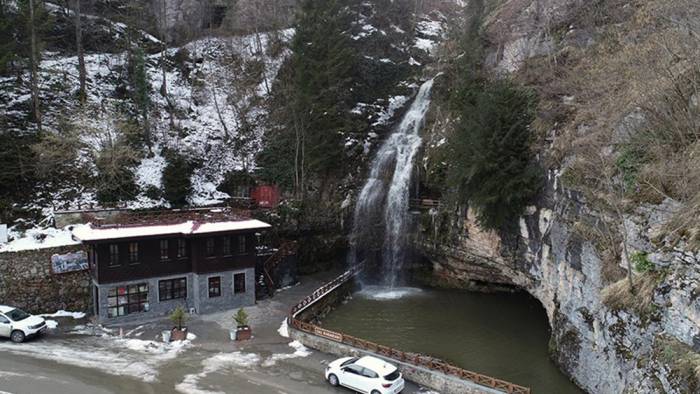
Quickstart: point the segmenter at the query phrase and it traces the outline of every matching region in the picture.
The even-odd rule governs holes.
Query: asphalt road
[[[158,340],[158,333],[171,324],[166,321],[157,321],[134,327],[122,327],[123,338],[119,336],[119,328],[104,332],[102,336],[92,336],[79,326],[87,322],[59,318],[59,329],[23,344],[14,344],[5,339],[0,339],[0,394],[42,394],[169,393],[202,394],[216,393],[291,394],[332,394],[353,393],[348,389],[331,387],[323,377],[324,365],[338,357],[315,351],[298,352],[290,344],[291,340],[280,335],[278,330],[290,306],[329,277],[304,278],[301,285],[285,291],[248,309],[255,338],[241,343],[230,342],[227,331],[233,324],[231,311],[193,318],[188,324],[190,331],[198,336],[182,349],[165,346]],[[427,392],[408,381],[404,393],[410,394]]]

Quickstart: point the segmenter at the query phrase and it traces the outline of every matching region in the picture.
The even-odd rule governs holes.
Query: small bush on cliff
[[[634,266],[636,271],[642,273],[648,272],[654,270],[654,264],[648,259],[647,253],[643,252],[637,251],[638,252],[632,253],[630,257]]]
[[[642,320],[647,322],[654,318],[658,307],[653,301],[655,290],[666,277],[666,273],[662,271],[649,271],[639,275],[635,275],[633,292],[628,278],[623,279],[604,288],[601,293],[603,304],[613,310],[621,310],[630,311],[638,315]]]

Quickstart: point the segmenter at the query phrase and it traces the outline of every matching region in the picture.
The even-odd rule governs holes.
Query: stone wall
[[[370,352],[362,350],[328,339],[300,331],[289,327],[290,337],[302,343],[306,346],[320,351],[341,356],[360,356],[369,355],[384,359],[398,367],[405,378],[411,381],[444,394],[502,394],[502,392],[482,386],[441,373],[424,368],[405,363]]]
[[[50,259],[53,254],[61,254],[83,250],[80,245],[0,253],[0,304],[6,304],[18,307],[32,313],[51,313],[61,309],[74,311],[92,312],[91,281],[88,271],[59,274],[52,274]]]

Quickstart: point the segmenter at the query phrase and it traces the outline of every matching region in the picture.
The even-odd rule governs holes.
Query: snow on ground
[[[251,353],[234,352],[230,353],[221,353],[207,359],[202,362],[203,369],[201,373],[185,375],[184,380],[175,387],[178,392],[189,394],[215,394],[224,393],[201,389],[198,385],[200,380],[213,373],[229,369],[249,368],[256,365],[260,362],[260,358],[257,354]]]
[[[58,322],[54,320],[45,320],[47,328],[50,329],[56,329],[58,326]]]
[[[295,340],[289,343],[288,345],[296,350],[292,353],[273,354],[262,363],[262,367],[270,367],[276,365],[277,361],[310,356],[312,352],[301,343]]]
[[[85,225],[71,225],[62,229],[50,228],[41,229],[37,228],[30,229],[23,233],[11,230],[9,233],[11,240],[5,244],[0,244],[0,252],[7,252],[29,250],[46,248],[80,244],[80,242],[73,239],[71,229],[78,227],[82,227]]]
[[[165,158],[158,153],[153,155],[152,157],[148,157],[142,160],[136,171],[136,182],[140,187],[153,186],[160,188],[162,187],[162,172],[166,165]]]
[[[71,317],[74,319],[83,319],[86,315],[85,313],[81,312],[73,312],[62,310],[60,310],[52,314],[42,314],[39,316],[46,317]]]
[[[278,330],[279,335],[286,338],[289,338],[289,335],[287,318],[285,318],[282,322]]]
[[[131,208],[147,208],[167,205],[163,199],[151,200],[142,192],[149,186],[162,187],[161,177],[165,162],[160,150],[167,148],[191,158],[200,165],[193,176],[193,204],[217,203],[229,196],[216,190],[227,172],[235,169],[254,168],[254,156],[260,148],[264,119],[267,115],[265,101],[281,66],[290,53],[286,48],[271,56],[268,51],[273,33],[260,33],[260,47],[254,35],[234,37],[214,37],[197,40],[184,46],[191,56],[181,64],[176,64],[176,54],[181,48],[167,49],[168,61],[165,76],[168,94],[166,99],[159,92],[163,77],[159,53],[146,56],[146,66],[150,84],[151,111],[149,121],[155,147],[133,169],[141,193],[126,205]],[[121,137],[124,125],[133,120],[135,110],[129,100],[123,99],[127,64],[126,52],[87,54],[85,60],[87,79],[87,103],[80,108],[75,97],[78,84],[77,57],[45,52],[40,65],[41,99],[44,104],[44,129],[53,133],[66,121],[73,125],[85,145],[77,160],[95,173],[95,155]],[[0,78],[0,119],[7,123],[6,131],[26,132],[26,109],[32,99],[27,84],[18,84],[15,78]],[[95,203],[94,190],[81,190],[77,193],[58,192],[51,203],[67,210]],[[277,33],[283,41],[288,41],[295,35],[292,28]],[[244,121],[253,126],[246,135],[239,135],[240,126]],[[263,67],[253,80],[242,71],[258,69],[260,63]],[[118,33],[123,26],[112,22],[110,29]],[[231,65],[239,61],[243,64],[237,68]],[[21,77],[28,80],[28,74]]]
[[[78,342],[58,339],[53,339],[49,341],[34,341],[16,345],[8,341],[0,342],[0,350],[15,354],[53,361],[80,367],[96,369],[113,375],[128,376],[148,382],[157,381],[159,367],[166,362],[175,358],[180,353],[193,345],[189,335],[187,340],[168,343],[122,337],[110,334],[104,330],[99,330],[99,335],[95,336],[89,335],[93,332],[88,329],[78,330],[71,332],[75,334],[83,333],[87,335]]]

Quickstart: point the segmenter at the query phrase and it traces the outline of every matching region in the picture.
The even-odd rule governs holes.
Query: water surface
[[[381,288],[365,287],[362,291],[355,293],[352,299],[328,315],[322,323],[324,327],[406,351],[421,353],[437,357],[466,369],[530,387],[533,393],[564,394],[583,393],[561,373],[548,356],[549,327],[545,313],[539,302],[525,293],[507,294],[486,294],[443,290],[408,288],[396,288],[390,291]]]

